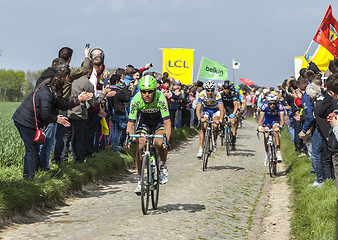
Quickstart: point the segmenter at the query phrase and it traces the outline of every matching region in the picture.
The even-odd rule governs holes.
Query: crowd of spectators
[[[325,180],[334,179],[338,180],[338,159],[336,154],[338,147],[333,144],[336,139],[333,134],[332,127],[336,126],[337,116],[334,112],[338,107],[337,103],[338,97],[338,59],[334,59],[330,64],[325,73],[321,73],[317,66],[309,59],[309,67],[301,69],[299,78],[291,77],[285,80],[281,85],[281,90],[278,94],[280,100],[284,105],[286,112],[286,126],[292,138],[295,150],[299,153],[299,157],[308,155],[311,160],[312,168],[309,174],[317,176],[311,186],[320,187]],[[335,182],[338,190],[338,181]]]
[[[67,161],[71,158],[78,163],[86,162],[86,158],[93,157],[96,152],[106,148],[110,148],[119,154],[125,140],[129,109],[129,104],[134,95],[139,91],[138,83],[142,76],[150,74],[156,78],[158,90],[164,94],[168,103],[173,128],[196,126],[197,122],[194,109],[196,108],[197,98],[202,89],[203,83],[199,81],[193,85],[182,85],[179,79],[170,78],[167,73],[160,73],[148,71],[152,66],[151,62],[139,69],[131,65],[117,69],[112,72],[108,71],[105,66],[105,56],[103,50],[98,48],[85,48],[85,57],[81,67],[75,68],[68,67],[72,58],[73,50],[67,46],[59,50],[58,57],[53,60],[51,66],[45,70],[37,81],[35,88],[17,109],[12,118],[25,145],[24,168],[24,179],[32,178],[38,170],[48,171],[50,162],[55,163]],[[33,141],[36,128],[44,129],[45,135],[44,144],[40,145]],[[34,98],[37,123],[35,123],[35,115],[33,107],[33,99]]]

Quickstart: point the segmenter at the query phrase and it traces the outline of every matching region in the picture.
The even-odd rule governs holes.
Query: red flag
[[[338,24],[337,20],[333,17],[332,12],[332,8],[330,4],[328,8],[328,9],[313,39],[316,42],[324,47],[337,58],[338,56]]]
[[[243,82],[245,85],[249,87],[252,86],[256,87],[256,86],[250,79],[246,79],[240,78],[238,79]]]

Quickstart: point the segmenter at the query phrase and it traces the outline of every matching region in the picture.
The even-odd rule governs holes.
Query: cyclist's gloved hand
[[[260,131],[258,132],[264,132],[264,127],[260,126],[259,126],[258,130]]]
[[[171,149],[171,145],[168,143],[164,144],[163,142],[163,148],[168,151]]]
[[[129,135],[128,133],[125,141],[125,148],[130,149],[132,140],[129,136]]]

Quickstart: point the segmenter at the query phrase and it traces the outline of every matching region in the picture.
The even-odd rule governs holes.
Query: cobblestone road
[[[254,211],[261,194],[264,181],[267,171],[263,164],[264,155],[262,140],[258,140],[256,134],[256,124],[249,121],[244,121],[243,128],[238,131],[237,151],[231,153],[230,157],[226,156],[224,147],[219,147],[218,152],[212,154],[206,172],[202,172],[202,161],[195,158],[198,148],[198,136],[184,143],[182,148],[171,151],[168,162],[169,174],[169,182],[160,188],[159,208],[155,211],[150,210],[148,215],[144,216],[141,211],[140,200],[133,192],[136,185],[136,176],[134,172],[126,176],[120,181],[113,182],[94,187],[87,192],[83,197],[70,200],[68,206],[61,207],[43,216],[38,217],[33,223],[17,225],[0,233],[0,239],[6,240],[11,239],[248,239],[253,239],[260,234],[260,228],[252,227],[255,223]]]

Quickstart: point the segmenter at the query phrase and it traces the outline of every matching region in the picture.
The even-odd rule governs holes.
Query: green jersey
[[[145,118],[159,119],[159,117],[163,121],[167,119],[170,119],[170,116],[168,108],[167,101],[164,95],[160,91],[156,91],[154,98],[154,99],[151,103],[147,104],[144,101],[141,95],[141,92],[138,92],[133,98],[130,104],[130,108],[129,119],[130,122],[136,122],[137,114],[139,112],[141,112],[142,116],[147,117]]]

